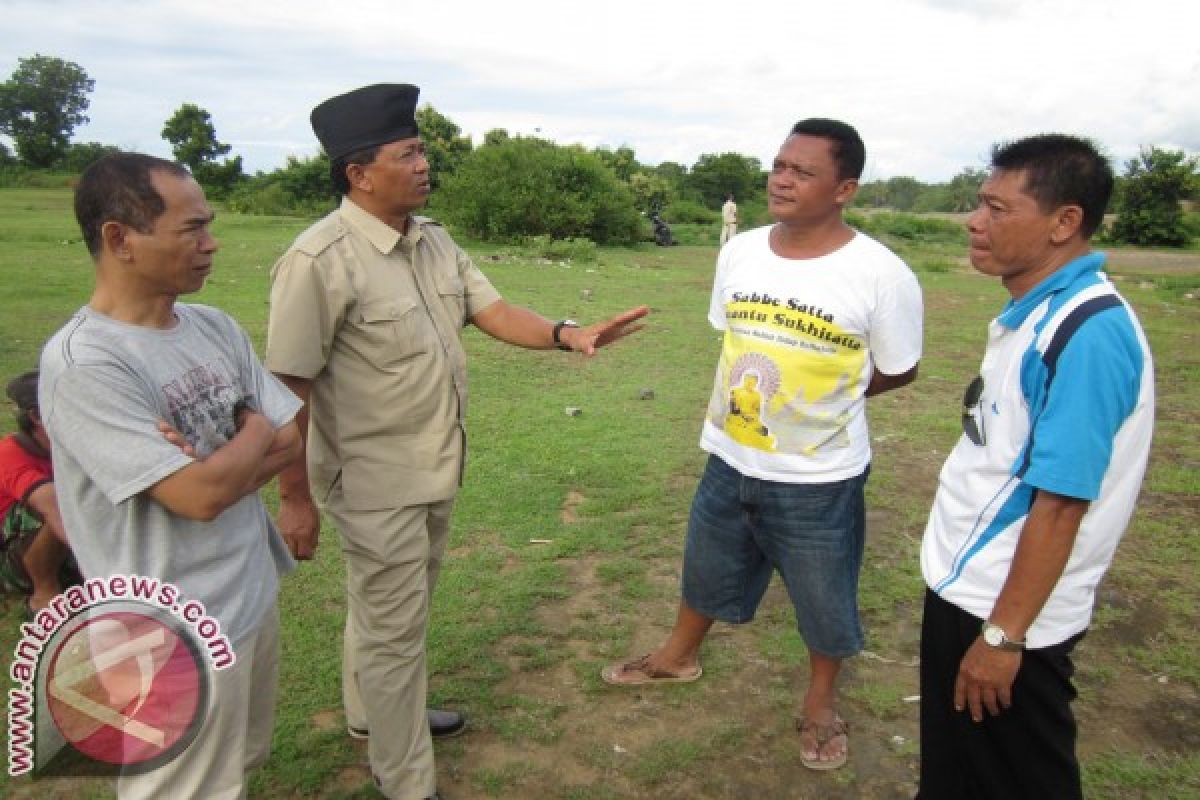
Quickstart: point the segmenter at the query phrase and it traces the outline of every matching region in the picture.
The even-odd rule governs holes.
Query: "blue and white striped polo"
[[[989,338],[980,372],[984,385],[976,416],[985,441],[979,446],[963,435],[945,463],[922,544],[921,563],[926,583],[945,600],[986,620],[1005,581],[1036,489],[1090,501],[1066,569],[1043,609],[1027,633],[1028,647],[1055,645],[1088,627],[1096,590],[1132,514],[1146,465],[1152,435],[1154,406],[1153,363],[1146,339],[1136,316],[1102,271],[1105,254],[1092,252],[1067,264],[1018,300],[1011,301],[989,327]]]

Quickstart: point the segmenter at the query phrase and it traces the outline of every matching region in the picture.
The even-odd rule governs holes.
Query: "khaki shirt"
[[[722,207],[722,215],[723,223],[727,225],[734,224],[737,222],[737,207],[733,200],[727,200]]]
[[[444,230],[428,218],[414,217],[403,235],[344,197],[340,207],[301,234],[272,270],[271,302],[265,363],[272,372],[313,380],[307,453],[310,484],[317,500],[323,502],[340,474],[345,501],[351,510],[375,510],[440,501],[454,496],[462,476],[468,371],[459,333],[473,315],[498,300],[500,295]]]

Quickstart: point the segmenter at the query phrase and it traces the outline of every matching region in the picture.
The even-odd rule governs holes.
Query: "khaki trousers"
[[[208,713],[196,739],[174,759],[148,773],[117,778],[117,794],[121,800],[234,800],[246,797],[246,772],[266,762],[269,755],[273,730],[279,659],[278,608],[273,603],[257,629],[235,646],[236,663],[224,670],[210,672],[210,697]]]
[[[736,223],[723,223],[719,240],[719,244],[722,246],[737,233],[737,227]]]
[[[343,653],[343,699],[348,726],[369,730],[368,756],[374,777],[384,795],[393,800],[420,800],[434,794],[436,783],[433,748],[426,715],[427,682],[425,641],[430,602],[446,546],[454,500],[397,509],[363,511],[347,509],[339,481],[333,488],[326,509],[340,531],[347,572],[347,614]]]

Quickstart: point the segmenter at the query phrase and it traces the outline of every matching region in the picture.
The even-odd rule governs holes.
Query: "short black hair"
[[[1113,190],[1114,176],[1110,161],[1091,140],[1067,134],[1047,133],[998,144],[993,147],[991,165],[994,170],[1025,171],[1025,191],[1035,199],[1043,212],[1048,212],[1065,205],[1078,205],[1083,211],[1081,230],[1086,240],[1100,227]]]
[[[37,397],[39,373],[36,369],[22,374],[11,380],[6,386],[6,394],[16,407],[16,420],[19,430],[28,436],[33,434],[34,425],[32,414],[38,411],[38,401]]]
[[[359,165],[367,165],[373,163],[377,157],[382,145],[376,145],[357,150],[332,160],[330,168],[330,177],[335,189],[339,195],[347,195],[351,188],[346,173],[347,167],[352,164]]]
[[[75,190],[74,201],[75,214],[89,252],[95,257],[101,253],[101,228],[106,222],[113,221],[128,225],[141,233],[149,233],[153,228],[154,221],[165,211],[165,202],[152,183],[152,173],[163,172],[179,177],[190,177],[190,172],[180,164],[155,157],[137,153],[117,153],[100,158],[84,171]]]
[[[861,176],[865,163],[866,153],[864,144],[856,129],[846,123],[837,120],[822,118],[809,118],[797,122],[791,130],[791,135],[805,135],[829,139],[832,144],[833,157],[838,166],[838,180],[858,180]]]

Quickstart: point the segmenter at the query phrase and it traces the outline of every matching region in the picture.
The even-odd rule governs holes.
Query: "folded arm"
[[[258,490],[261,470],[266,467],[268,454],[276,444],[276,431],[269,420],[258,412],[244,411],[237,432],[232,439],[205,459],[195,461],[156,483],[147,490],[150,496],[173,513],[190,519],[210,521],[248,494]],[[171,440],[166,428],[163,433]]]

